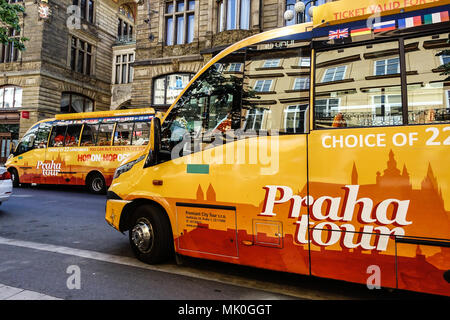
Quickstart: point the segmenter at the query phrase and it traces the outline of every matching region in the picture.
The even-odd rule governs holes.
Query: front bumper
[[[116,229],[116,230],[120,231],[120,220],[123,210],[123,209],[126,205],[130,203],[130,201],[123,200],[109,199],[108,199],[106,204],[106,208],[105,219],[109,225]]]

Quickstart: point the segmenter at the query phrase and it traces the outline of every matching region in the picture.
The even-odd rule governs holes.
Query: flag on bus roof
[[[396,21],[394,20],[384,22],[376,23],[373,24],[373,28],[375,33],[383,32],[393,30],[397,29],[396,28]]]
[[[441,12],[430,14],[424,16],[424,24],[431,24],[436,23],[445,22],[449,21],[449,15],[448,11],[444,11],[442,12]]]
[[[414,16],[416,17],[412,17],[401,19],[398,20],[398,25],[399,29],[401,29],[419,26],[422,25],[422,17],[420,16]]]
[[[366,35],[371,34],[372,32],[371,28],[366,27],[366,28],[355,29],[351,30],[351,35],[352,37]]]
[[[349,35],[349,28],[344,28],[346,29],[339,29],[334,31],[330,30],[329,33],[329,39],[331,40],[336,39],[347,38]]]

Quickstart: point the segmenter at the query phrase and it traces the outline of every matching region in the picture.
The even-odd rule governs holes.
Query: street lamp
[[[305,22],[306,18],[306,10],[305,10],[308,5],[312,3],[313,4],[308,10],[308,14],[311,18],[313,14],[314,5],[317,0],[312,0],[305,3],[301,1],[296,2],[294,6],[294,10],[286,10],[284,14],[284,18],[286,21],[290,21],[295,17],[296,21],[294,22],[297,23]],[[302,17],[302,19],[299,19],[300,13]]]

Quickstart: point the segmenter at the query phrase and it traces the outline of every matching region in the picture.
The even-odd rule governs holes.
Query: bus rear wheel
[[[173,254],[173,241],[170,223],[165,213],[160,209],[150,205],[142,205],[136,209],[132,217],[129,233],[129,239],[131,247],[135,255],[140,261],[151,264],[157,264],[165,261]]]
[[[92,193],[97,194],[104,194],[106,191],[106,185],[105,180],[101,174],[99,173],[94,172],[89,175],[87,181],[87,186]]]

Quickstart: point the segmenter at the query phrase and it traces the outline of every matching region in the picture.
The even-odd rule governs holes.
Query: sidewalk
[[[0,283],[0,300],[63,300],[58,298],[50,296],[40,293],[13,287],[4,285]]]

